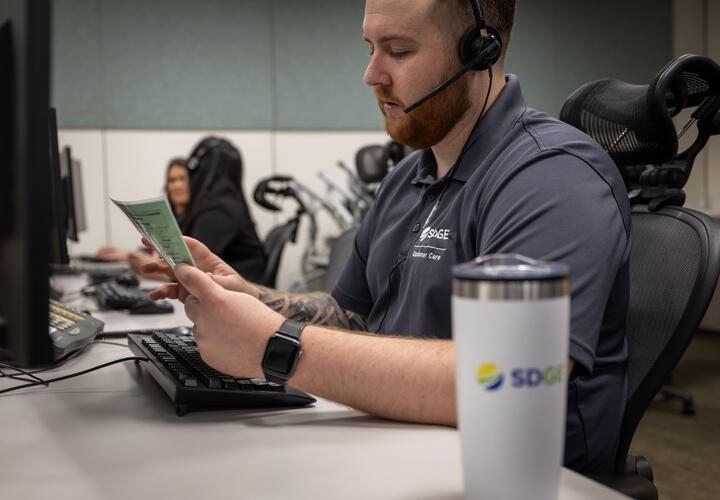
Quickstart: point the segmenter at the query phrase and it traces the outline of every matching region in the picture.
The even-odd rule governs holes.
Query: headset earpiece
[[[461,40],[459,47],[459,54],[462,64],[466,65],[479,55],[483,57],[471,68],[478,71],[485,70],[499,59],[502,49],[502,43],[500,34],[494,27],[490,26],[485,27],[487,34],[482,35],[478,27],[474,26],[466,31]]]
[[[202,140],[191,153],[191,154],[187,162],[187,167],[190,172],[195,171],[199,166],[201,161],[205,155],[213,149],[225,145],[224,141],[222,139],[211,136]]]
[[[465,32],[461,39],[458,51],[463,67],[439,86],[423,97],[403,109],[407,114],[443,90],[471,69],[478,71],[487,70],[498,60],[502,51],[502,40],[499,32],[493,27],[486,24],[482,6],[479,0],[470,0],[476,22],[476,25]],[[492,72],[490,72],[490,81],[492,84]],[[488,98],[490,94],[490,87],[488,87]],[[485,36],[481,33],[485,31]]]

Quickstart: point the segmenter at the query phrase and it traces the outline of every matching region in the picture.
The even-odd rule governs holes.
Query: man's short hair
[[[435,0],[436,6],[435,11],[438,24],[458,43],[460,39],[467,29],[475,25],[475,20],[470,0]],[[506,51],[514,23],[516,0],[479,0],[482,5],[487,24],[497,29],[501,35],[503,47],[503,56]]]

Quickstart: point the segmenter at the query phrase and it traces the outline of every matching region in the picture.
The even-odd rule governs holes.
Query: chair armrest
[[[645,478],[638,475],[604,474],[586,474],[586,476],[606,486],[632,498],[638,500],[658,500],[658,493],[654,484]]]

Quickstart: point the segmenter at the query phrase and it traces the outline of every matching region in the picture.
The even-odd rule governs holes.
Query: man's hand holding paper
[[[253,284],[248,282],[243,278],[231,267],[216,255],[211,252],[203,243],[190,237],[182,236],[183,240],[189,250],[197,268],[211,275],[213,280],[227,290],[248,293],[254,297],[258,297],[258,290]],[[171,283],[160,287],[150,294],[150,299],[157,300],[165,298],[184,300],[188,293],[177,283]],[[164,273],[172,279],[176,279],[173,271],[167,263],[159,260],[151,263],[144,264],[140,269],[145,273]],[[150,244],[144,237],[143,244]]]

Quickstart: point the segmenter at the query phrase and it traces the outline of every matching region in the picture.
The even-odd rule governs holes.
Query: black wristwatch
[[[263,358],[262,363],[262,369],[266,380],[284,385],[293,375],[302,352],[299,338],[305,325],[291,319],[287,319],[273,335],[269,338]]]

